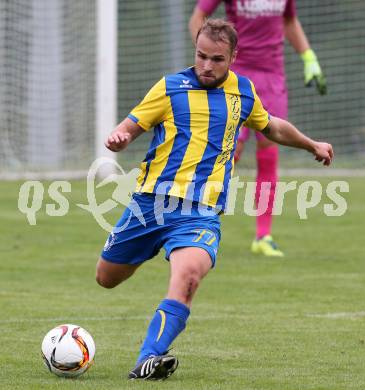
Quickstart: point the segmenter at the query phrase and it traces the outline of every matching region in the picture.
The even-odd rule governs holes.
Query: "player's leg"
[[[140,265],[141,264],[123,264],[113,263],[104,259],[100,257],[97,263],[96,270],[96,280],[99,285],[105,288],[113,288],[133,275],[133,274]]]
[[[168,292],[166,298],[162,300],[155,313],[151,321],[135,367],[129,374],[130,379],[144,378],[145,379],[165,379],[169,376],[176,370],[178,363],[177,358],[167,354],[169,346],[181,332],[185,329],[186,323],[190,313],[190,308],[193,296],[201,281],[208,272],[212,266],[212,262],[210,254],[204,249],[197,247],[186,247],[174,249],[169,255],[171,272]]]
[[[283,252],[278,249],[271,236],[272,222],[273,221],[272,212],[274,202],[276,185],[278,178],[277,170],[278,172],[279,151],[278,146],[269,140],[260,133],[256,131],[257,147],[256,153],[257,167],[257,181],[255,199],[258,205],[262,184],[266,182],[269,189],[262,192],[263,199],[262,205],[266,205],[267,200],[267,208],[263,214],[258,216],[256,220],[256,238],[253,243],[251,248],[254,253],[261,253],[268,256],[283,256]],[[285,119],[287,116],[287,108],[288,102],[285,76],[282,74],[260,73],[253,79],[255,83],[257,92],[266,108],[270,114]]]
[[[212,261],[208,252],[204,249],[197,247],[188,247],[184,248],[177,248],[170,253],[170,267],[171,271],[168,291],[167,295],[167,299],[179,301],[190,308],[193,297],[201,281],[206,275],[212,267]]]
[[[260,253],[269,256],[275,256],[280,257],[284,254],[278,249],[271,236],[272,220],[272,213],[274,202],[277,179],[278,159],[279,151],[278,146],[258,133],[257,136],[257,148],[256,152],[257,168],[255,202],[257,206],[261,204],[264,210],[258,210],[258,215],[256,219],[256,237],[252,244],[251,248],[253,253]]]
[[[147,331],[147,336],[142,347],[138,361],[139,362],[151,355],[160,355],[165,353],[173,341],[185,327],[187,318],[189,316],[192,299],[201,281],[211,268],[212,264],[210,256],[204,249],[195,247],[186,247],[173,250],[170,255],[170,278],[168,290],[166,298],[160,303]]]
[[[160,238],[159,227],[154,219],[154,198],[150,196],[134,194],[130,204],[123,214],[106,241],[102,252],[96,267],[96,280],[101,287],[109,288],[113,288],[130,277],[143,262],[155,256],[158,252],[163,243],[159,244]],[[145,219],[144,223],[141,222],[141,216]]]
[[[276,187],[277,179],[278,162],[279,154],[278,146],[260,134],[258,134],[257,141],[256,157],[257,165],[257,170],[255,200],[257,206],[259,204],[260,194],[262,198],[261,201],[264,206],[266,206],[265,212],[258,216],[256,220],[256,240],[271,234],[272,222],[272,212]],[[270,183],[266,185],[266,192],[263,183]]]
[[[166,259],[170,261],[170,280],[166,298],[161,301],[150,323],[145,340],[142,346],[136,367],[131,371],[129,377],[136,378],[161,379],[165,379],[176,370],[178,362],[176,357],[166,354],[172,342],[184,329],[190,313],[190,307],[194,294],[203,278],[214,265],[219,244],[220,236],[220,227],[219,216],[212,211],[209,216],[205,213],[201,216],[199,206],[195,204],[188,205],[188,212],[180,202],[178,209],[165,215],[165,229],[161,236],[166,253]]]

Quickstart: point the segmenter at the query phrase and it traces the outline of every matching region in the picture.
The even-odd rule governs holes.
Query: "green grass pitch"
[[[29,226],[24,215],[16,209],[20,183],[0,182],[0,389],[193,389],[230,389],[280,390],[313,389],[344,390],[365,389],[365,229],[364,178],[348,179],[351,191],[345,195],[349,210],[343,217],[325,217],[322,204],[309,211],[307,220],[299,220],[295,205],[295,194],[289,194],[284,204],[284,214],[275,219],[274,229],[275,237],[286,254],[285,259],[271,259],[252,256],[248,250],[254,231],[254,219],[240,214],[222,217],[222,238],[217,266],[203,282],[195,298],[187,328],[175,342],[172,349],[180,361],[180,367],[167,382],[128,382],[125,375],[133,365],[150,317],[166,291],[169,265],[163,259],[163,253],[140,269],[132,279],[113,290],[101,289],[94,280],[95,263],[107,235],[87,212],[76,207],[76,203],[86,203],[86,182],[72,182],[72,193],[65,194],[70,204],[70,211],[65,217],[50,217],[45,212],[45,204],[37,215],[37,226]],[[66,380],[49,373],[43,365],[40,355],[40,344],[47,331],[62,323],[74,323],[84,327],[93,335],[97,348],[94,366],[77,380]],[[118,217],[120,210],[115,210],[107,217],[111,222]],[[331,180],[321,179],[323,187]],[[105,197],[112,188],[105,187]]]

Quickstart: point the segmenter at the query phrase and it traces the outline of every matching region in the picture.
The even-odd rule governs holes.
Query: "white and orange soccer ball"
[[[93,362],[96,348],[92,336],[84,329],[79,326],[70,324],[65,324],[56,327],[49,331],[44,338],[42,344],[41,349],[44,362],[50,371],[59,376],[68,377],[75,377],[79,376],[89,369]]]

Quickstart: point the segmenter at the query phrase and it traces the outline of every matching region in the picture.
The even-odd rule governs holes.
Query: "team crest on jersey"
[[[237,0],[237,16],[243,16],[249,18],[255,18],[261,16],[279,16],[283,15],[285,8],[286,4],[286,0]]]
[[[239,114],[241,109],[240,102],[240,98],[235,95],[230,95],[229,100],[228,110],[229,116],[226,128],[224,139],[224,147],[217,161],[218,163],[223,165],[227,163],[231,158],[232,151],[234,147],[234,140],[237,126],[240,116]]]

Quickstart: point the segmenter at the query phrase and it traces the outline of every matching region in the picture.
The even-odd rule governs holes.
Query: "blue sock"
[[[184,330],[190,311],[187,306],[175,300],[168,299],[164,299],[160,304],[157,309],[154,316],[151,321],[137,361],[137,364],[152,355],[161,355],[165,353],[175,338]]]

